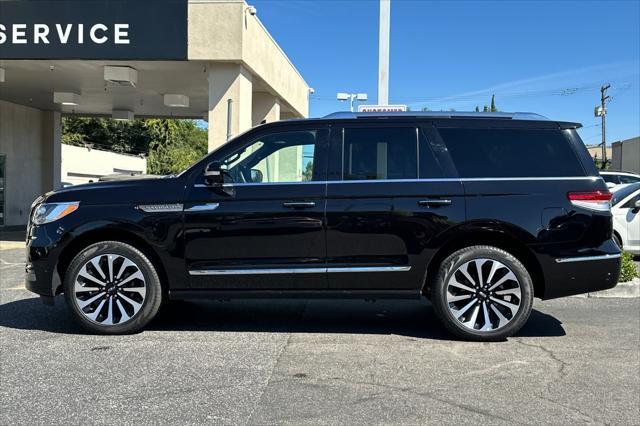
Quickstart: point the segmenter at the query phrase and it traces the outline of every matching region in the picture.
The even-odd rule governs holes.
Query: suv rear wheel
[[[531,277],[520,261],[508,252],[492,246],[472,246],[455,252],[445,259],[440,266],[437,276],[431,284],[431,301],[438,317],[449,331],[458,336],[468,340],[489,341],[503,340],[517,332],[527,320],[531,311],[533,299],[533,287]]]
[[[67,305],[78,322],[89,331],[102,334],[121,334],[139,331],[156,315],[161,304],[162,294],[160,280],[154,266],[144,254],[133,246],[117,241],[106,241],[93,244],[83,250],[73,259],[65,275],[64,290]]]

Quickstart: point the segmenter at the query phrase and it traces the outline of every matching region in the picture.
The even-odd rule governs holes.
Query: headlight
[[[52,222],[61,219],[79,208],[79,202],[67,202],[65,203],[45,203],[38,206],[33,214],[32,223],[36,225],[40,225]]]

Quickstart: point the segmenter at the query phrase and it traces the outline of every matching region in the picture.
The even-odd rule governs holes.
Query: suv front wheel
[[[431,302],[438,317],[449,331],[458,336],[468,340],[487,341],[502,340],[516,333],[526,322],[531,312],[533,299],[533,287],[530,275],[521,262],[507,251],[491,246],[472,246],[454,252],[441,263],[437,276],[431,283]]]
[[[131,245],[116,241],[104,241],[89,246],[80,252],[71,262],[65,275],[64,288],[66,304],[78,322],[89,331],[102,334],[123,334],[139,331],[155,316],[161,305],[162,291],[159,277],[151,261],[140,251]]]

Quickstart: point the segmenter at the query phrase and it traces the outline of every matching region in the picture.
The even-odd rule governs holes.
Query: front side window
[[[223,159],[222,164],[232,181],[236,183],[265,183],[302,182],[314,180],[314,160],[316,152],[316,145],[319,131],[314,130],[275,133],[263,136]]]
[[[417,137],[416,128],[344,128],[343,157],[343,180],[375,180],[398,179],[414,179],[418,177],[417,146]]]
[[[568,140],[560,130],[521,129],[489,129],[459,128],[440,128],[439,130],[461,178],[522,177],[558,177],[583,176],[586,174]]]

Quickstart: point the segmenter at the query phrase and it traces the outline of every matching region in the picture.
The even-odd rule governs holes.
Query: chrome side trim
[[[347,272],[347,273],[370,272],[405,272],[411,270],[411,266],[393,266],[391,267],[343,267],[327,268],[327,273],[342,273]]]
[[[327,268],[282,268],[280,269],[230,269],[198,270],[190,270],[189,274],[193,276],[214,275],[243,275],[266,274],[298,274],[321,273],[325,273]]]
[[[262,269],[225,269],[203,270],[190,270],[189,274],[193,276],[224,275],[244,275],[267,274],[299,274],[322,273],[340,273],[363,272],[403,272],[411,270],[411,266],[393,266],[389,267],[343,267],[321,268],[284,268]]]
[[[171,204],[156,204],[138,205],[137,207],[138,209],[147,213],[154,213],[177,212],[183,212],[183,204],[179,203],[173,203]]]
[[[212,211],[218,208],[219,207],[219,203],[207,203],[203,204],[197,204],[190,207],[184,210],[186,212],[195,212]]]
[[[554,260],[558,263],[568,263],[575,262],[592,261],[603,260],[616,259],[621,257],[620,253],[616,254],[612,254],[593,256],[572,257],[570,258],[557,258]]]
[[[245,186],[286,185],[298,185],[321,184],[319,185],[334,184],[389,183],[409,183],[432,182],[481,182],[504,181],[595,181],[603,178],[594,176],[570,176],[568,177],[498,177],[476,178],[438,178],[416,179],[400,179],[356,180],[309,181],[297,182],[248,183],[241,183],[227,184],[230,186]],[[194,184],[193,187],[198,188],[206,188],[209,186],[202,184]]]

